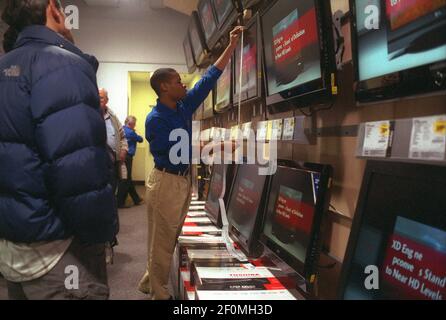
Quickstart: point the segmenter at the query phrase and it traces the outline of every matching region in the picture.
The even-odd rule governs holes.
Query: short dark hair
[[[3,21],[9,25],[9,27],[4,36],[3,47],[6,53],[12,50],[19,34],[24,28],[30,25],[46,25],[46,10],[50,0],[7,0],[7,3],[1,17]],[[56,6],[61,9],[60,0],[55,0]]]
[[[162,69],[157,69],[153,74],[150,80],[150,82],[151,86],[158,96],[160,96],[161,92],[161,84],[167,82],[172,79],[173,75],[177,73],[178,72],[174,69],[170,68],[160,68]]]

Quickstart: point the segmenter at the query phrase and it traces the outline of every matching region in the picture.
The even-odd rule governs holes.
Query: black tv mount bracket
[[[333,15],[333,22],[334,42],[334,46],[337,70],[342,70],[342,63],[345,50],[345,41],[344,36],[342,32],[342,19],[344,16],[344,14],[342,10],[337,10]]]

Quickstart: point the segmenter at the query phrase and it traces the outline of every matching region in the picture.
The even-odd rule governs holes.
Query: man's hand
[[[127,152],[126,150],[121,150],[120,155],[120,160],[123,164],[124,163],[126,158]]]
[[[215,63],[214,66],[218,69],[222,71],[224,70],[228,63],[232,55],[236,48],[242,33],[244,31],[244,27],[240,26],[236,26],[230,33],[230,42],[228,46],[223,53]]]
[[[244,27],[242,26],[236,26],[230,33],[230,46],[237,46],[239,40],[241,36],[242,32],[244,32]]]

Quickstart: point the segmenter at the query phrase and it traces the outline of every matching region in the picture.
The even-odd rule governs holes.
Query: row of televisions
[[[239,102],[240,60],[243,59],[242,70],[241,101],[265,97],[271,112],[279,112],[293,104],[303,107],[316,103],[323,103],[331,100],[336,93],[333,89],[336,69],[335,61],[333,28],[330,1],[320,0],[304,0],[294,1],[277,0],[273,1],[257,1],[258,12],[245,24],[247,29],[243,42],[236,51],[231,62],[216,86],[214,94],[204,105],[203,118],[212,117],[213,111],[222,112]],[[446,32],[446,3],[442,0],[427,1],[423,0],[402,1],[396,0],[350,0],[350,11],[352,19],[352,41],[356,81],[356,97],[359,102],[368,102],[442,91],[446,90]],[[207,66],[210,61],[205,59],[211,53],[217,41],[223,37],[237,21],[237,13],[251,5],[253,1],[201,0],[192,16],[184,43],[186,61],[190,72]]]
[[[446,300],[446,198],[444,194],[446,187],[446,168],[414,164],[369,161],[366,168],[344,262],[338,291],[340,299],[429,299]],[[262,254],[262,249],[265,245],[305,279],[310,295],[314,277],[318,272],[318,258],[321,246],[321,239],[326,236],[321,225],[330,203],[332,171],[331,166],[312,163],[297,163],[289,161],[279,161],[276,173],[270,176],[259,175],[259,165],[251,164],[231,165],[213,164],[205,210],[212,222],[221,227],[219,199],[225,186],[224,200],[231,235],[248,257],[257,257]],[[372,291],[366,284],[370,266],[375,266],[379,276],[379,286]]]

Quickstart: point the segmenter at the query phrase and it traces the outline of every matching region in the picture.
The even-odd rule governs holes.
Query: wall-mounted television
[[[293,99],[298,103],[298,107],[305,107],[312,103],[320,103],[329,101],[332,95],[332,75],[335,71],[331,10],[329,1],[314,0],[284,1],[274,1],[261,15],[264,54],[266,98],[266,102],[272,113],[282,111],[287,106],[279,103]]]
[[[187,33],[183,42],[183,48],[185,56],[186,63],[188,70],[189,73],[193,73],[196,69],[196,65],[192,48],[190,41],[189,33]]]
[[[203,119],[205,119],[212,118],[214,115],[214,93],[212,89],[211,91],[205,100],[203,104]]]
[[[356,97],[359,102],[370,102],[423,94],[446,90],[446,0],[412,0],[408,1],[382,0],[351,0],[351,5],[353,16],[352,38],[357,83],[356,90]]]
[[[205,206],[205,210],[210,220],[216,225],[221,228],[222,224],[221,214],[219,202],[219,197],[221,196],[223,188],[223,182],[224,175],[226,175],[224,201],[225,205],[227,206],[229,198],[235,170],[235,165],[231,164],[214,164],[212,167],[212,171],[209,188],[209,192]]]
[[[232,107],[232,64],[233,58],[231,58],[217,82],[215,89],[215,104],[214,108],[215,112],[220,113],[224,112]]]
[[[218,27],[221,35],[224,32],[229,31],[230,27],[234,24],[237,19],[238,15],[237,8],[235,1],[231,0],[211,0],[212,5],[213,5],[217,20]]]
[[[198,4],[198,13],[204,33],[206,44],[211,51],[215,45],[218,41],[220,36],[216,17],[211,1],[212,0],[200,0]]]
[[[206,63],[207,57],[207,52],[208,48],[207,48],[202,28],[196,11],[192,12],[190,22],[188,27],[188,31],[190,39],[190,42],[195,62],[198,67],[204,67]]]
[[[247,255],[255,257],[261,253],[258,249],[258,242],[261,230],[262,215],[264,211],[264,207],[266,195],[266,187],[269,177],[265,175],[259,175],[259,166],[254,164],[242,164],[237,167],[227,209],[228,220],[230,225],[229,230],[232,237],[237,242]]]
[[[259,47],[261,35],[260,34],[260,25],[259,16],[256,15],[246,26],[246,29],[244,33],[243,54],[242,82],[241,91],[241,102],[258,98],[260,98],[262,93],[262,80],[261,73],[262,75],[261,58],[261,48]],[[240,74],[241,48],[242,44],[241,40],[234,55],[234,64],[235,72],[234,74],[233,103],[238,105],[240,86]]]
[[[196,121],[201,121],[203,118],[203,109],[204,103],[202,103],[196,110],[193,115],[193,120]]]
[[[367,299],[390,300],[405,299],[423,299],[446,300],[446,167],[404,163],[373,161],[368,161],[366,168],[344,260],[339,290],[339,298],[359,300]],[[365,281],[372,274],[380,281]],[[374,288],[366,288],[366,283],[374,286]],[[367,267],[375,269],[365,271]]]
[[[321,244],[320,237],[322,217],[328,210],[330,199],[330,192],[332,169],[329,165],[304,163],[300,164],[292,162],[278,166],[276,174],[272,177],[269,185],[266,210],[261,238],[261,242],[270,249],[306,279],[307,289],[311,290],[317,271],[317,263]]]

